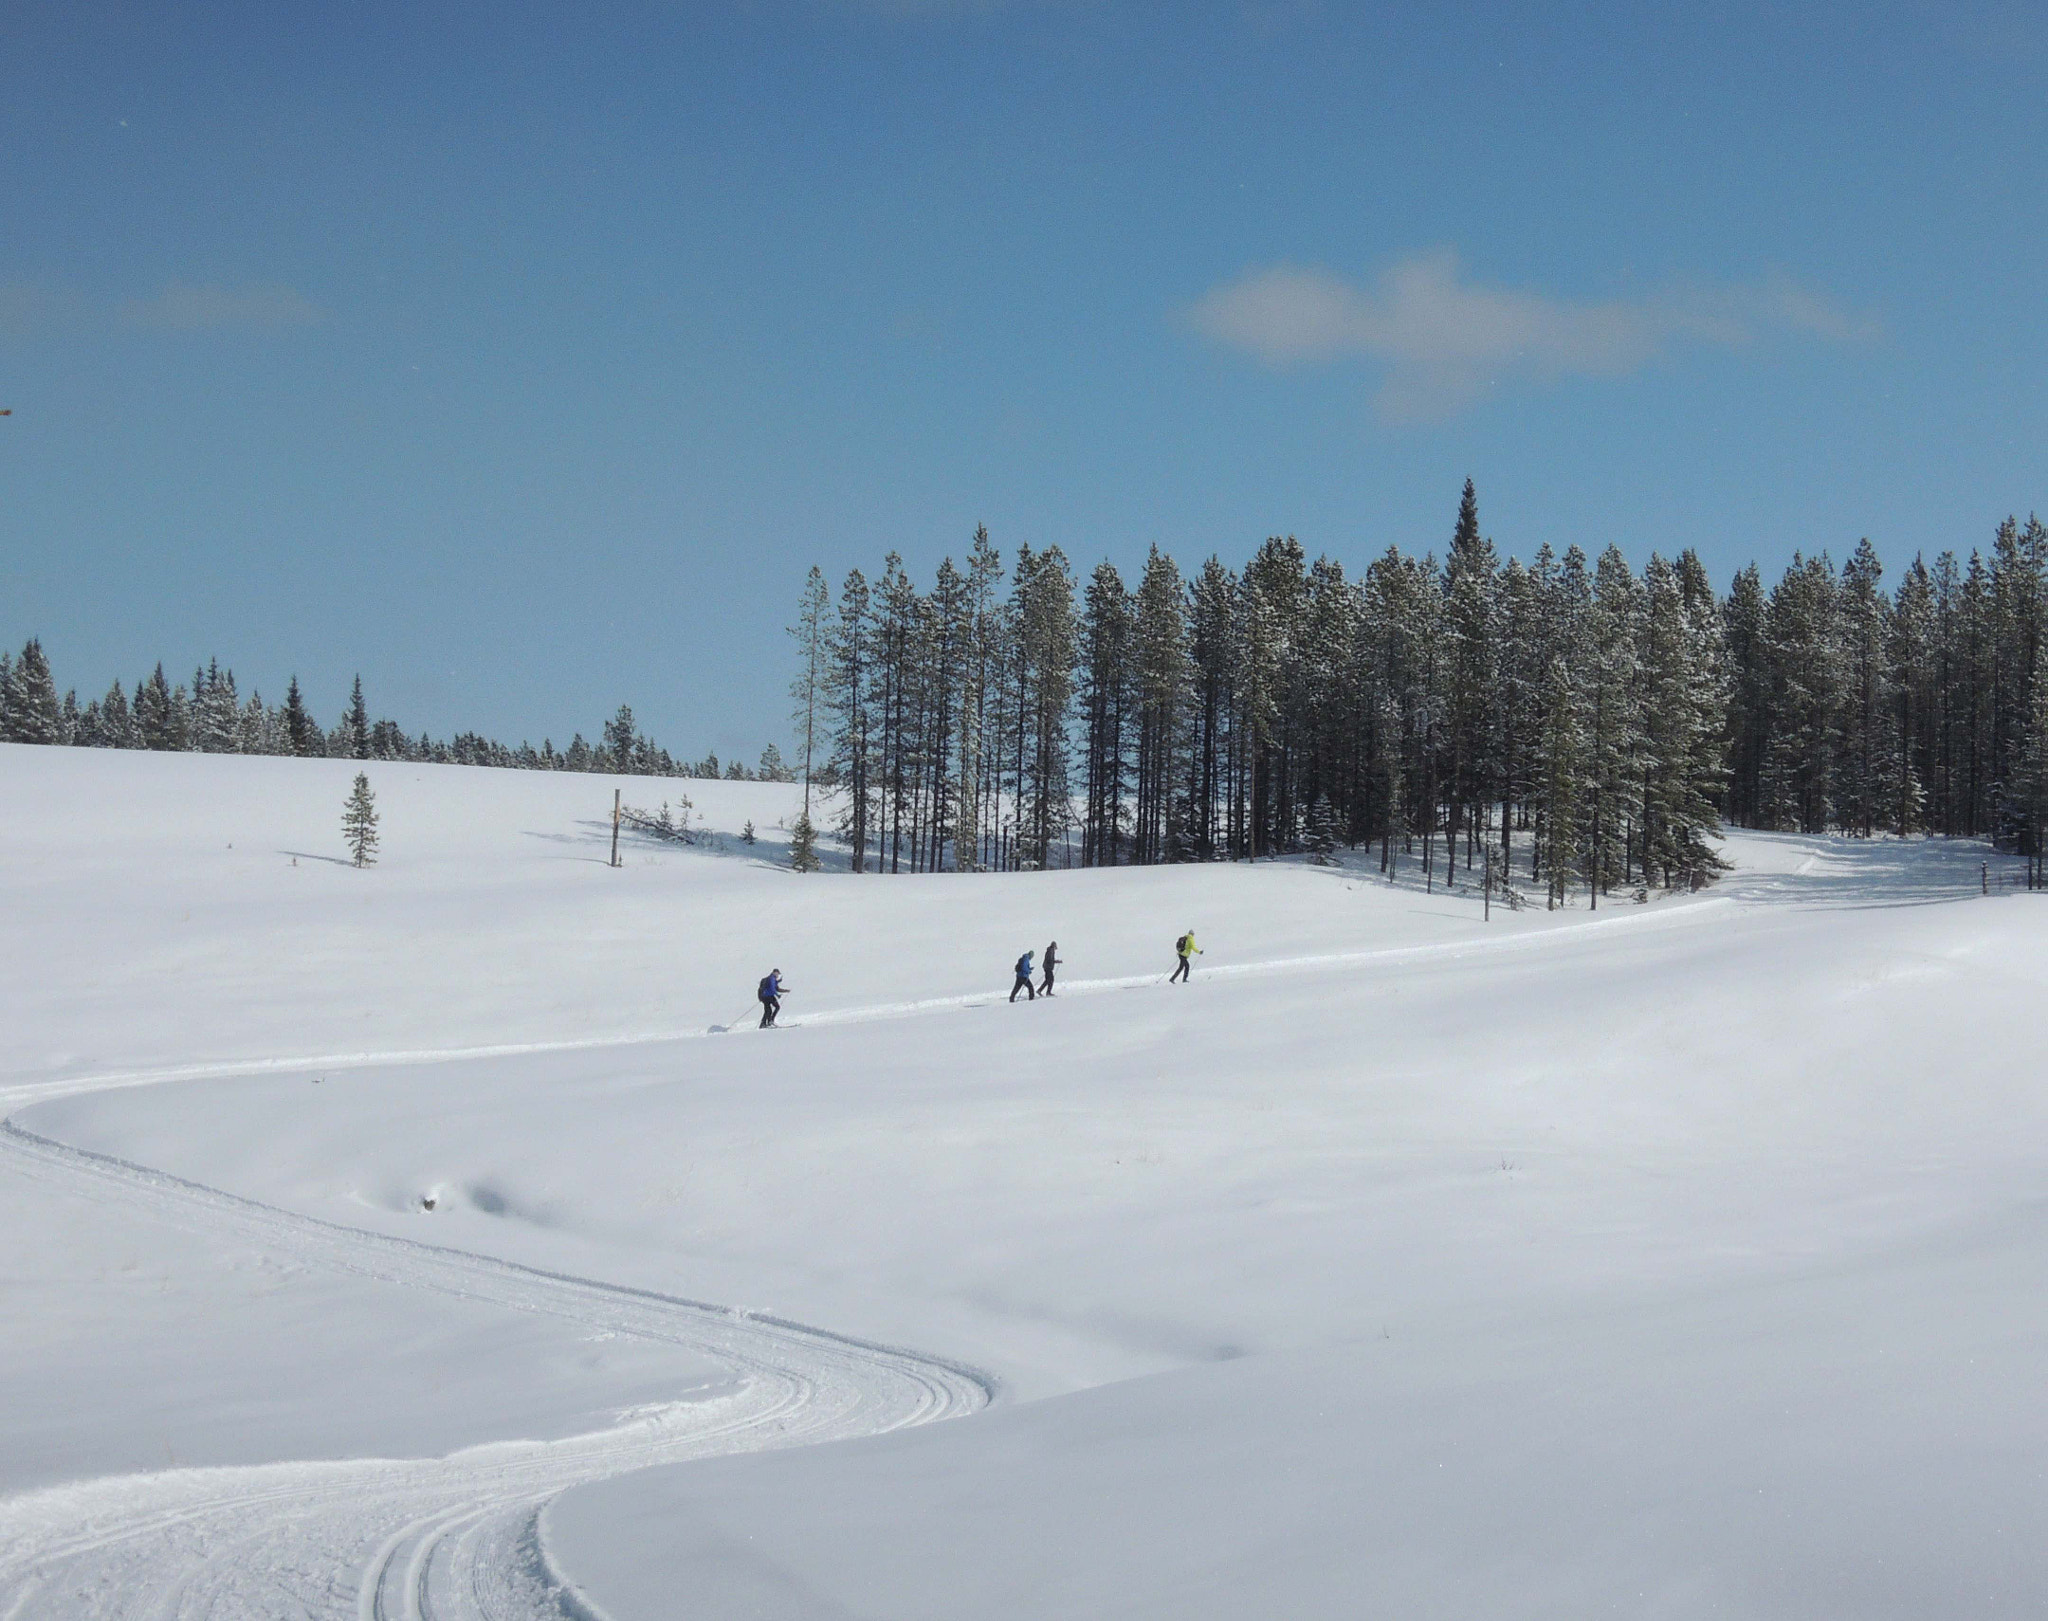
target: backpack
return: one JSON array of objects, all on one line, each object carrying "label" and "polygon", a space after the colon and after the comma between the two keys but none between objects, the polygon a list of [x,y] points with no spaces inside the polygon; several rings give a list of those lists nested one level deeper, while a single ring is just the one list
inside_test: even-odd
[{"label": "backpack", "polygon": [[758,999],[765,1001],[772,999],[776,993],[772,985],[773,975],[763,978],[756,990]]},{"label": "backpack", "polygon": [[1176,943],[1176,950],[1178,955],[1183,957],[1187,956],[1191,947],[1192,935],[1184,935]]}]

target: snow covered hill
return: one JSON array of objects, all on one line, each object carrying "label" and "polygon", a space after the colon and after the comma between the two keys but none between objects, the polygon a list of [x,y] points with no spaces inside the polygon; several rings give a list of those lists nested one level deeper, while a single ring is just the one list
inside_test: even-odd
[{"label": "snow covered hill", "polygon": [[[2034,1393],[2048,1339],[2041,1134],[2048,897],[1978,898],[1978,847],[1732,837],[1737,871],[1703,896],[1484,919],[1476,896],[1383,882],[1373,863],[877,879],[789,874],[733,837],[793,818],[796,790],[763,784],[628,783],[630,803],[689,793],[723,849],[630,840],[624,868],[606,867],[610,779],[374,765],[384,857],[368,871],[340,865],[339,817],[352,763],[3,748],[1,1086],[17,1130],[0,1141],[11,1333],[0,1345],[0,1616],[138,1614],[175,1589],[186,1614],[559,1614],[558,1579],[605,1616],[2021,1616],[2048,1607],[2048,1419]],[[1009,962],[1056,937],[1067,968],[1051,1001],[1007,1004]],[[777,965],[794,988],[783,1031],[752,1031],[754,980]],[[1189,925],[1206,950],[1190,986],[1160,984]]]}]

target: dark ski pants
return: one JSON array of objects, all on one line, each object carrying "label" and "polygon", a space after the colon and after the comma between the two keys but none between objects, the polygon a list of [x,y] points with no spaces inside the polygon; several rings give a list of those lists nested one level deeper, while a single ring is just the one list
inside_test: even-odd
[{"label": "dark ski pants", "polygon": [[1044,971],[1043,983],[1039,988],[1039,994],[1048,995],[1053,994],[1054,978],[1054,970],[1052,966],[1047,966]]},{"label": "dark ski pants", "polygon": [[1025,975],[1019,975],[1016,980],[1008,1000],[1013,1003],[1017,994],[1021,991],[1027,994],[1027,999],[1036,999],[1036,994],[1030,977]]},{"label": "dark ski pants", "polygon": [[1170,978],[1169,982],[1185,981],[1190,977],[1191,965],[1191,958],[1187,956],[1181,956],[1178,960],[1178,966]]},{"label": "dark ski pants", "polygon": [[779,999],[762,998],[763,1012],[759,1028],[769,1028],[775,1025],[780,1006]]}]

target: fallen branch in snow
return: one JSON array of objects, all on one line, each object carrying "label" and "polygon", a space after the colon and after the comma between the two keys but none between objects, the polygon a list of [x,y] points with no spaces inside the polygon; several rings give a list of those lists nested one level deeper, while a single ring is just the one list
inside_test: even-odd
[{"label": "fallen branch in snow", "polygon": [[630,806],[621,806],[619,814],[623,825],[668,841],[692,845],[698,841],[699,833],[688,826],[692,805],[688,797],[679,797],[678,809],[673,813],[665,800],[657,813]]}]

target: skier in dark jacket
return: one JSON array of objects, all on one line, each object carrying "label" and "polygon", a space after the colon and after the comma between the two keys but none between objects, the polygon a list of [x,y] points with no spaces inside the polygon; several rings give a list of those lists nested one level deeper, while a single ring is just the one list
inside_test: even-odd
[{"label": "skier in dark jacket", "polygon": [[1043,973],[1043,982],[1039,989],[1041,994],[1048,996],[1053,994],[1055,971],[1059,962],[1057,955],[1057,941],[1050,942],[1045,952],[1042,965]]},{"label": "skier in dark jacket", "polygon": [[1013,1003],[1017,994],[1021,991],[1027,994],[1027,999],[1036,999],[1036,992],[1033,985],[1033,952],[1027,950],[1018,960],[1014,968],[1015,978],[1009,1000]]},{"label": "skier in dark jacket", "polygon": [[760,1029],[774,1027],[779,1013],[783,991],[779,969],[775,969],[759,983],[756,994],[763,1007]]}]

